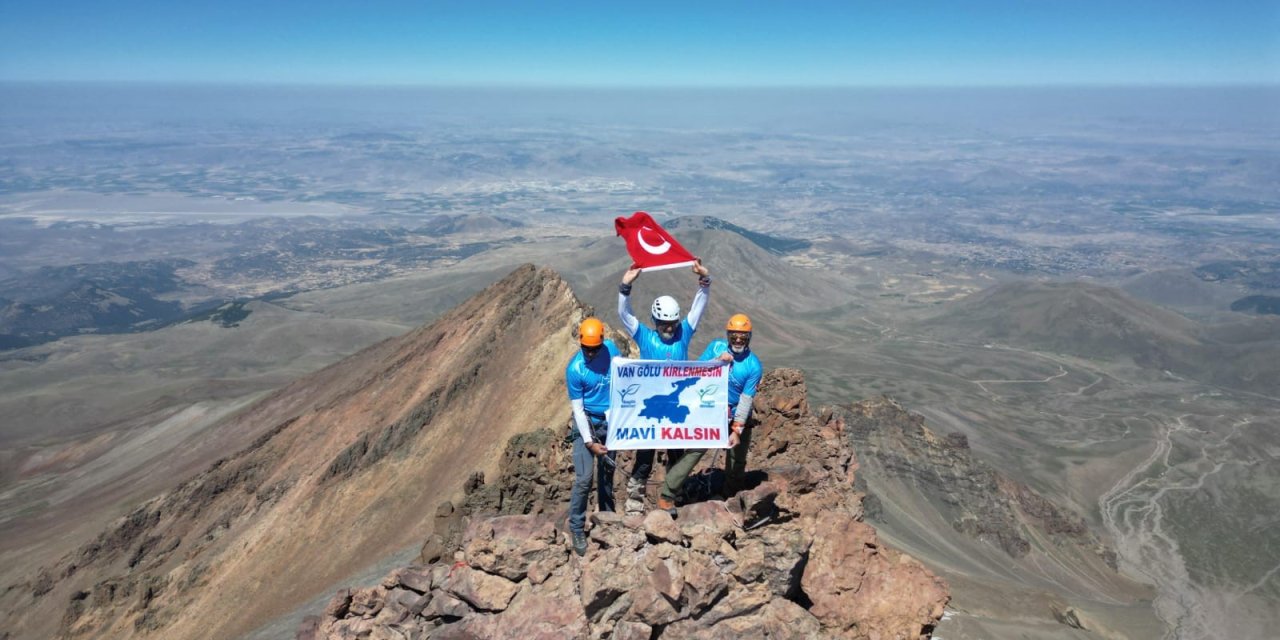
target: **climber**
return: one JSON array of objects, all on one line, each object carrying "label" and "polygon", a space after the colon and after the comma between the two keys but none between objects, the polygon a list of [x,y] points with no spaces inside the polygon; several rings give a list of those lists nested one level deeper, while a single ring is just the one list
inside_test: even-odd
[{"label": "climber", "polygon": [[[618,313],[623,325],[639,346],[641,359],[662,360],[687,360],[689,345],[708,301],[711,281],[708,270],[698,258],[691,269],[697,275],[699,287],[695,293],[687,317],[681,321],[679,303],[670,296],[663,295],[655,299],[650,308],[654,329],[643,325],[633,313],[630,303],[632,284],[640,275],[641,269],[633,268],[626,271],[619,286]],[[643,505],[644,487],[651,472],[655,450],[637,450],[632,472],[627,484],[628,504],[637,502]],[[689,454],[692,450],[668,450],[668,465],[676,464],[672,458]],[[674,503],[660,501],[660,508],[674,510]]]},{"label": "climber", "polygon": [[614,512],[613,479],[615,452],[610,452],[606,446],[607,426],[606,411],[609,407],[611,360],[620,353],[613,341],[604,338],[604,325],[598,318],[588,317],[579,324],[580,351],[573,356],[566,367],[565,378],[575,428],[572,433],[573,447],[572,457],[575,471],[568,521],[573,540],[573,549],[580,557],[586,553],[587,541],[584,529],[588,499],[595,470],[599,511]]},{"label": "climber", "polygon": [[762,376],[762,363],[750,349],[752,326],[749,316],[735,313],[726,324],[726,339],[716,339],[709,344],[699,360],[719,359],[730,364],[728,395],[730,424],[729,449],[726,459],[723,495],[732,496],[740,490],[744,475],[751,434],[749,423],[754,396]]}]

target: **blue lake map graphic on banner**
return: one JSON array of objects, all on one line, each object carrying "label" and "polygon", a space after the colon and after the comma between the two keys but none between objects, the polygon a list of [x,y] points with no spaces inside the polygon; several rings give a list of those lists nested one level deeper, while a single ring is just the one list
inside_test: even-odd
[{"label": "blue lake map graphic on banner", "polygon": [[683,424],[690,414],[690,409],[680,403],[679,396],[682,391],[697,384],[698,380],[686,378],[672,383],[675,388],[670,394],[648,397],[643,401],[644,409],[640,411],[639,416],[652,418],[660,421],[667,420],[674,424]]}]

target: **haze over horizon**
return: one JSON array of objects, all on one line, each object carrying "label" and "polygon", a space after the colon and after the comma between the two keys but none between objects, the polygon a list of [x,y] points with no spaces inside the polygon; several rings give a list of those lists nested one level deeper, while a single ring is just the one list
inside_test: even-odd
[{"label": "haze over horizon", "polygon": [[918,3],[819,3],[796,7],[765,2],[680,4],[660,2],[618,7],[571,1],[531,7],[509,2],[422,5],[400,1],[357,6],[316,6],[293,1],[263,4],[237,1],[207,5],[176,5],[147,1],[109,4],[8,2],[0,29],[0,81],[93,81],[395,85],[496,85],[584,87],[1181,85],[1274,84],[1280,81],[1280,8],[1275,2],[1074,3],[1059,5],[986,1],[950,7]]}]

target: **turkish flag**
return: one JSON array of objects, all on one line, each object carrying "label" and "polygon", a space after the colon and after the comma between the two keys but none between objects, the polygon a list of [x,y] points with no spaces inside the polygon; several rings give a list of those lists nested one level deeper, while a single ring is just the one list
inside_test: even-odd
[{"label": "turkish flag", "polygon": [[637,212],[628,218],[619,217],[614,221],[617,234],[625,239],[628,252],[633,260],[632,268],[638,268],[644,271],[668,269],[692,265],[697,259],[685,249],[664,229],[645,212]]}]

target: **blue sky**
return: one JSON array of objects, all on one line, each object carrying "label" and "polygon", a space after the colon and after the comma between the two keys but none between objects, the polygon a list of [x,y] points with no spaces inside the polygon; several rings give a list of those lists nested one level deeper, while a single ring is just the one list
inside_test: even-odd
[{"label": "blue sky", "polygon": [[0,0],[0,80],[160,81],[238,83],[622,86],[907,86],[1280,83],[1280,2],[1155,2],[1027,0],[1020,2],[632,2],[373,2],[283,1],[111,2]]}]

